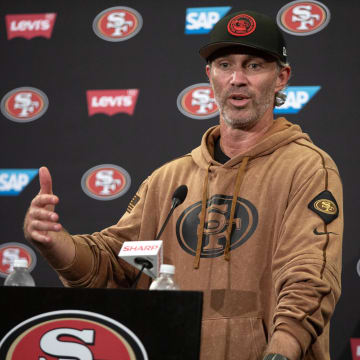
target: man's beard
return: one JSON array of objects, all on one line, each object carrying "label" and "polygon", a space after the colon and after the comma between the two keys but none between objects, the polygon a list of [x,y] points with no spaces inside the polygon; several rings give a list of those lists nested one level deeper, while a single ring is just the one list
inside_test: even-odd
[{"label": "man's beard", "polygon": [[[237,129],[245,130],[250,129],[261,119],[270,106],[273,106],[274,102],[274,88],[272,85],[262,96],[259,100],[248,91],[240,90],[241,93],[248,96],[251,99],[252,105],[249,109],[246,105],[241,109],[235,110],[235,108],[231,105],[226,104],[226,102],[229,97],[233,92],[236,93],[236,91],[229,91],[225,93],[225,95],[220,98],[214,90],[215,101],[219,109],[220,114],[227,125],[232,128]],[[231,116],[231,110],[227,108],[231,106],[233,108],[232,112],[237,111],[238,113]]]}]

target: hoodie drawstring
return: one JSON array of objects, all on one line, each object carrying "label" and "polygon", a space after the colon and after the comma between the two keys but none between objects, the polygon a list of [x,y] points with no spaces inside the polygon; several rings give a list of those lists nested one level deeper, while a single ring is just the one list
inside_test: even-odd
[{"label": "hoodie drawstring", "polygon": [[231,240],[230,242],[233,225],[234,216],[237,202],[237,200],[240,188],[244,177],[245,169],[249,159],[249,157],[244,157],[238,171],[235,186],[234,192],[232,200],[230,215],[230,217],[227,229],[226,238],[226,244],[224,252],[225,260],[228,261],[230,260],[230,248]]},{"label": "hoodie drawstring", "polygon": [[[230,261],[230,242],[236,206],[238,196],[239,192],[244,176],[245,171],[249,158],[250,157],[244,157],[238,171],[235,186],[231,207],[230,216],[226,234],[226,244],[224,252],[225,260]],[[200,216],[200,222],[198,227],[197,236],[197,245],[194,263],[194,269],[198,269],[199,267],[202,245],[203,235],[204,231],[206,214],[207,202],[208,184],[208,180],[210,164],[209,164],[206,170],[206,173],[203,185],[202,204]]]},{"label": "hoodie drawstring", "polygon": [[206,170],[206,173],[203,185],[202,202],[202,204],[200,216],[200,223],[197,230],[197,245],[195,258],[194,263],[194,268],[197,269],[199,268],[200,257],[201,253],[202,245],[202,241],[205,223],[206,211],[207,203],[208,181],[208,176],[209,172],[210,164],[209,164]]}]

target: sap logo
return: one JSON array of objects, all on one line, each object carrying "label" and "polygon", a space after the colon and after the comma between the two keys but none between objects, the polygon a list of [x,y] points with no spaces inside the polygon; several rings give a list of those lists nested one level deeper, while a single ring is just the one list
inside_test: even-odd
[{"label": "sap logo", "polygon": [[222,7],[217,7],[195,8],[186,8],[186,15],[185,34],[208,34],[213,27],[232,7],[227,6]]},{"label": "sap logo", "polygon": [[31,182],[33,178],[37,175],[38,171],[37,169],[0,169],[0,196],[15,196],[19,195],[26,186]]},{"label": "sap logo", "polygon": [[305,105],[321,88],[321,86],[290,86],[285,90],[283,91],[287,96],[285,103],[281,106],[274,109],[274,114],[295,114],[299,112]]}]

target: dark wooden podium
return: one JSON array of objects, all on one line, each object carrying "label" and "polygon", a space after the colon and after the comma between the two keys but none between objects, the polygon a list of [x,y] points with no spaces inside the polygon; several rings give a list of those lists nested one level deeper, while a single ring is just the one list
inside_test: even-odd
[{"label": "dark wooden podium", "polygon": [[52,360],[60,358],[84,360],[147,360],[171,359],[188,360],[199,360],[203,293],[189,291],[147,291],[143,290],[50,288],[0,287],[0,304],[2,311],[0,326],[0,359],[22,360],[31,359]]}]

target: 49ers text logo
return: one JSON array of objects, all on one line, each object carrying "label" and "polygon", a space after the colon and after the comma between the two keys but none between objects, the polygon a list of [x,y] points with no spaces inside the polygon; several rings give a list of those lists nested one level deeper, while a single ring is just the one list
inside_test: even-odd
[{"label": "49ers text logo", "polygon": [[[226,242],[226,232],[229,225],[232,197],[223,195],[214,195],[207,201],[207,209],[204,232],[202,242],[201,257],[206,258],[211,258],[223,255]],[[250,202],[242,198],[238,197],[235,210],[234,220],[232,226],[231,244],[230,249],[233,250],[245,243],[252,235],[257,228],[258,220],[258,213],[254,205]],[[186,209],[180,216],[176,225],[176,232],[178,241],[181,247],[188,253],[195,256],[197,244],[197,230],[200,223],[201,202],[199,201]]]},{"label": "49ers text logo", "polygon": [[127,90],[88,90],[87,93],[88,110],[89,116],[99,113],[104,113],[110,116],[119,113],[126,113],[130,115],[133,115],[138,96],[139,90],[137,89],[129,89]]},{"label": "49ers text logo", "polygon": [[20,87],[22,88],[17,88],[7,93],[3,98],[1,102],[1,110],[2,114],[10,120],[23,123],[33,121],[41,117],[46,111],[48,107],[49,102],[47,96],[40,90],[35,88],[29,87]]},{"label": "49ers text logo", "polygon": [[61,310],[42,314],[29,319],[14,327],[0,342],[0,358],[10,360],[21,360],[28,359],[30,353],[32,359],[41,360],[69,359],[88,360],[104,359],[111,360],[123,359],[128,360],[148,360],[147,352],[138,337],[129,329],[120,323],[108,317],[95,313],[77,310]]},{"label": "49ers text logo", "polygon": [[212,118],[218,115],[218,108],[215,102],[213,90],[208,83],[200,83],[188,87],[183,90],[179,95],[177,99],[177,104],[179,111],[188,117],[195,119],[207,119]]},{"label": "49ers text logo", "polygon": [[6,243],[0,245],[0,277],[5,278],[8,274],[12,272],[13,270],[14,261],[20,259],[26,259],[28,263],[29,272],[33,270],[36,264],[36,255],[34,251],[29,247],[23,244],[14,242]]},{"label": "49ers text logo", "polygon": [[141,29],[143,21],[141,15],[135,10],[128,7],[119,6],[117,7],[113,7],[105,10],[96,16],[93,22],[93,29],[96,35],[102,39],[107,41],[116,42],[127,40],[136,35]]},{"label": "49ers text logo", "polygon": [[96,166],[88,170],[82,177],[81,184],[83,191],[89,196],[98,200],[111,200],[119,197],[125,194],[131,186],[131,179],[129,173],[124,169],[119,166],[108,164]]},{"label": "49ers text logo", "polygon": [[56,13],[46,13],[44,14],[25,14],[7,15],[5,16],[6,20],[7,37],[9,41],[10,40],[17,37],[21,37],[26,39],[30,39],[39,36],[44,37],[49,39],[51,37],[56,17]]},{"label": "49ers text logo", "polygon": [[327,26],[330,20],[330,11],[325,5],[320,2],[314,0],[312,1],[293,1],[282,7],[277,14],[277,23],[282,30],[290,34],[300,36],[304,36],[313,34],[322,30]]}]

